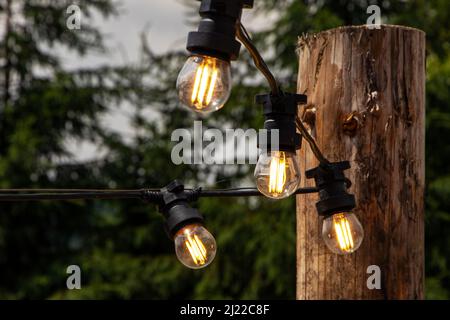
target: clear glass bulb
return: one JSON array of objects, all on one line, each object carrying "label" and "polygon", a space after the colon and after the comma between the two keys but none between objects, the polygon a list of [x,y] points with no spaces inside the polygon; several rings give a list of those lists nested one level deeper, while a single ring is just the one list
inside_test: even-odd
[{"label": "clear glass bulb", "polygon": [[345,254],[349,254],[357,250],[360,246],[364,237],[364,233],[363,228],[356,216],[356,215],[351,212],[340,212],[328,217],[323,220],[322,236],[328,248],[334,253],[343,255]]},{"label": "clear glass bulb", "polygon": [[271,152],[261,154],[256,165],[254,175],[256,179],[256,184],[259,191],[266,196],[270,198],[279,199],[288,197],[296,191],[300,182],[301,177],[296,154],[292,152],[280,151],[269,151]]},{"label": "clear glass bulb", "polygon": [[206,228],[200,224],[190,224],[181,229],[175,234],[174,239],[176,255],[180,262],[184,264],[187,267],[193,269],[199,269],[208,266],[213,260],[216,254],[217,247],[216,246],[216,242],[214,238]]},{"label": "clear glass bulb", "polygon": [[218,110],[223,107],[229,97],[231,89],[231,78],[230,63],[213,57],[197,55],[190,56],[179,74],[176,85],[180,101],[186,106],[192,110],[205,113]]}]

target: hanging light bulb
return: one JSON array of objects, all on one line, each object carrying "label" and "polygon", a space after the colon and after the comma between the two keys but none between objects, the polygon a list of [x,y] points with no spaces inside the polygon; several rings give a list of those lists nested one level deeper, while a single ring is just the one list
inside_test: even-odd
[{"label": "hanging light bulb", "polygon": [[354,213],[351,211],[356,205],[356,201],[354,195],[348,193],[347,190],[350,186],[349,180],[345,176],[344,171],[350,168],[350,161],[344,161],[340,162],[333,162],[327,163],[306,171],[306,177],[314,179],[319,192],[319,201],[315,204],[319,215],[323,216],[322,237],[326,245],[333,253],[342,255],[349,254],[357,250],[360,246],[364,237],[364,232],[361,224]]},{"label": "hanging light bulb", "polygon": [[278,199],[286,198],[296,191],[300,181],[301,176],[296,155],[294,152],[282,151],[269,151],[269,152],[261,154],[256,165],[254,175],[256,179],[256,184],[259,191],[266,196],[271,198]]},{"label": "hanging light bulb", "polygon": [[296,126],[295,121],[297,113],[298,103],[305,103],[305,96],[301,95],[286,93],[282,93],[277,95],[265,94],[256,96],[256,102],[262,105],[265,118],[264,127],[267,134],[265,140],[261,135],[258,139],[258,147],[264,151],[259,157],[254,173],[258,190],[264,195],[270,198],[277,199],[285,198],[295,193],[299,185],[301,176],[296,152],[301,146],[301,136],[296,131]]},{"label": "hanging light bulb", "polygon": [[179,75],[177,81],[177,88],[180,101],[186,106],[192,110],[204,113],[215,111],[223,107],[229,97],[231,89],[231,80],[230,63],[220,59],[203,55],[192,55],[186,62]]},{"label": "hanging light bulb", "polygon": [[207,229],[200,224],[190,224],[180,229],[175,235],[174,238],[176,255],[179,261],[189,268],[198,269],[208,266],[213,260],[216,254],[217,248],[215,239]]},{"label": "hanging light bulb", "polygon": [[325,217],[323,221],[322,234],[323,239],[328,248],[334,253],[343,255],[345,254],[349,254],[357,250],[363,241],[364,233],[362,226],[356,216],[356,215],[351,212],[339,212],[327,217]]},{"label": "hanging light bulb", "polygon": [[218,110],[223,107],[229,97],[231,89],[231,81],[230,62],[238,58],[241,44],[236,40],[236,29],[239,23],[244,8],[252,8],[254,0],[201,0],[199,12],[201,19],[197,31],[190,32],[188,35],[186,48],[191,55],[180,72],[177,81],[178,96],[182,103],[190,109],[200,113],[205,113]]},{"label": "hanging light bulb", "polygon": [[216,241],[209,231],[204,226],[204,221],[203,217],[196,209],[189,206],[189,198],[185,191],[182,182],[175,180],[165,187],[161,189],[162,198],[160,200],[160,210],[163,214],[165,218],[165,228],[169,236],[174,242],[176,255],[179,261],[189,268],[198,269],[208,266],[213,260],[216,254]]}]

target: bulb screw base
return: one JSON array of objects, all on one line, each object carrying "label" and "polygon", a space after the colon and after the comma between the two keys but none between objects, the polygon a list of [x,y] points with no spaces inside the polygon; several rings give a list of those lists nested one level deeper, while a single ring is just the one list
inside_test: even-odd
[{"label": "bulb screw base", "polygon": [[306,177],[310,179],[313,178],[319,191],[319,201],[315,204],[319,215],[326,216],[332,215],[338,212],[349,211],[355,208],[356,204],[354,195],[347,193],[348,179],[345,177],[344,170],[349,169],[350,165],[349,161],[345,161],[341,162],[336,162],[314,168],[306,171]]},{"label": "bulb screw base", "polygon": [[159,207],[160,211],[165,217],[165,229],[171,240],[180,229],[189,224],[196,223],[203,224],[204,220],[203,216],[196,209],[189,206],[189,195],[184,191],[184,186],[179,180],[175,180],[165,187],[161,189],[161,202]]},{"label": "bulb screw base", "polygon": [[[268,94],[257,95],[255,98],[255,103],[262,105],[265,118],[264,127],[267,131],[266,141],[262,141],[265,139],[258,140],[258,148],[269,151],[283,151],[294,152],[301,147],[301,135],[297,133],[295,120],[298,112],[298,105],[307,103],[307,95],[288,93],[282,93],[278,95]],[[278,130],[278,147],[274,146],[273,136],[274,134],[273,130]]]}]

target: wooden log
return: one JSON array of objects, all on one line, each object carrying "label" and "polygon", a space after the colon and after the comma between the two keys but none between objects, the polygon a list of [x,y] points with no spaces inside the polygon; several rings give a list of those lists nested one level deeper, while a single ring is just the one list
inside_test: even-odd
[{"label": "wooden log", "polygon": [[[308,105],[298,112],[330,161],[350,160],[352,168],[345,173],[354,182],[349,192],[355,194],[357,202],[356,214],[364,227],[365,235],[363,243],[357,252],[344,256],[335,255],[327,249],[321,237],[322,223],[315,210],[316,195],[297,195],[297,299],[422,299],[424,295],[424,192],[425,84],[425,35],[422,31],[408,27],[384,25],[379,29],[369,29],[365,26],[343,27],[301,37],[298,44],[299,66],[298,93],[308,94]],[[366,269],[371,265],[379,266],[381,271],[381,289],[369,289],[367,285],[368,274]],[[304,171],[318,164],[306,142],[299,152],[300,164]],[[314,182],[305,178],[301,186],[312,186]]]}]

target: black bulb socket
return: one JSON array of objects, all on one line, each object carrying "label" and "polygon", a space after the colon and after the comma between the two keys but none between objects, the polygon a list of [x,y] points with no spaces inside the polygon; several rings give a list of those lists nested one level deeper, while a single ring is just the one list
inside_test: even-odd
[{"label": "black bulb socket", "polygon": [[310,179],[314,178],[316,186],[319,190],[319,201],[315,204],[319,215],[327,217],[340,212],[350,211],[355,208],[356,205],[355,196],[347,192],[347,188],[349,187],[349,180],[345,177],[344,170],[350,169],[350,164],[348,161],[338,162],[324,164],[312,169],[306,171],[306,177]]},{"label": "black bulb socket", "polygon": [[[265,118],[264,127],[267,131],[267,136],[262,139],[258,139],[258,148],[269,151],[283,151],[295,153],[301,146],[301,136],[296,129],[296,118],[298,110],[298,104],[307,104],[307,99],[306,95],[289,93],[283,93],[283,92],[277,95],[269,94],[256,95],[255,102],[263,106],[263,113]],[[278,147],[272,144],[272,135],[274,134],[274,130],[278,130],[278,134],[279,140]]]},{"label": "black bulb socket", "polygon": [[235,60],[239,57],[240,44],[236,39],[236,30],[244,8],[253,8],[253,0],[199,0],[201,3],[199,13],[202,18],[199,24],[198,30],[188,34],[187,45],[187,50],[193,54],[210,56],[226,61]]},{"label": "black bulb socket", "polygon": [[184,186],[180,181],[176,180],[165,187],[161,189],[162,198],[159,206],[160,212],[165,216],[165,229],[169,237],[173,239],[176,233],[185,226],[191,224],[204,224],[204,219],[197,209],[193,208],[189,205],[189,195],[184,191]]}]

